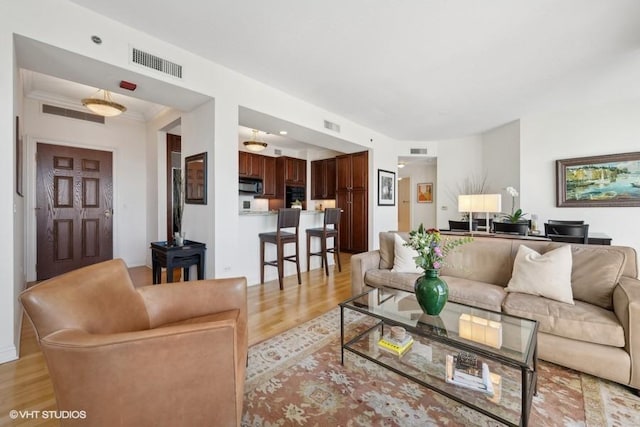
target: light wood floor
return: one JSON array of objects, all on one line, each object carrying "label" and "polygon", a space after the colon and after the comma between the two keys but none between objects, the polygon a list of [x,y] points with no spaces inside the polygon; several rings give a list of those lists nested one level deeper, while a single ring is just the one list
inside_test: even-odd
[{"label": "light wood floor", "polygon": [[[331,267],[329,277],[325,276],[323,268],[302,273],[302,285],[298,285],[295,276],[285,277],[284,290],[280,290],[277,280],[248,288],[249,338],[249,346],[265,340],[299,324],[323,314],[351,295],[350,278],[350,254],[341,254],[342,272],[338,272],[337,267]],[[43,356],[39,349],[33,330],[28,321],[24,319],[21,337],[20,360],[0,365],[0,426],[57,426],[57,422],[40,418],[34,419],[11,420],[8,415],[10,410],[34,411],[55,410],[55,400],[51,383]],[[151,270],[145,267],[130,268],[132,280],[136,286],[151,285]]]}]

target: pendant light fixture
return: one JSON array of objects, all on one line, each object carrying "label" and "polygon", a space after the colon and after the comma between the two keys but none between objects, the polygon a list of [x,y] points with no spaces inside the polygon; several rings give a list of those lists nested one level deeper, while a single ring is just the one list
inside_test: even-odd
[{"label": "pendant light fixture", "polygon": [[[111,92],[102,89],[97,91],[94,97],[82,99],[82,104],[96,114],[108,117],[116,116],[126,111],[126,107],[113,101],[111,97]],[[102,97],[99,96],[102,91]]]},{"label": "pendant light fixture", "polygon": [[258,136],[257,136],[259,131],[254,129],[255,130],[252,130],[253,135],[250,141],[244,141],[243,144],[248,150],[256,152],[264,150],[267,146],[267,143],[259,141],[258,140]]}]

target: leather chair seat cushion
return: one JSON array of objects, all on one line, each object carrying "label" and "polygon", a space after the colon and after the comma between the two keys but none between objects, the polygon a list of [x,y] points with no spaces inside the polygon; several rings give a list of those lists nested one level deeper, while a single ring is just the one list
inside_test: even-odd
[{"label": "leather chair seat cushion", "polygon": [[[277,232],[268,232],[259,234],[259,240],[274,243],[277,241]],[[280,237],[281,241],[286,242],[292,242],[296,240],[296,234],[294,233],[280,231]]]},{"label": "leather chair seat cushion", "polygon": [[441,277],[447,284],[449,288],[449,300],[455,302],[494,311],[501,312],[503,301],[507,294],[504,287],[480,281],[443,275]]},{"label": "leather chair seat cushion", "polygon": [[167,323],[157,327],[164,327],[180,325],[197,324],[211,322],[218,322],[224,320],[232,320],[237,321],[239,317],[239,310],[235,309],[205,315],[186,319],[179,321]]},{"label": "leather chair seat cushion", "polygon": [[574,305],[564,303],[537,296],[518,293],[509,293],[503,304],[503,312],[509,314],[536,320],[539,322],[539,331],[558,336],[593,343],[617,347],[624,347],[625,343],[624,329],[613,312],[594,305],[576,300]]}]

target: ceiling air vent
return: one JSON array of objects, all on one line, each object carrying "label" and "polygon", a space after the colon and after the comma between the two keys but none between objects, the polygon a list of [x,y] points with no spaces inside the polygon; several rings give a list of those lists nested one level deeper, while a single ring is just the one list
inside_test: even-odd
[{"label": "ceiling air vent", "polygon": [[427,148],[411,148],[410,150],[410,154],[414,155],[427,155]]},{"label": "ceiling air vent", "polygon": [[88,121],[103,124],[105,123],[105,118],[102,116],[85,112],[64,108],[46,104],[42,104],[42,112],[48,114],[56,115],[70,118]]},{"label": "ceiling air vent", "polygon": [[282,150],[280,149],[274,149],[274,154],[277,156],[281,156],[282,154]]},{"label": "ceiling air vent", "polygon": [[324,126],[325,128],[333,131],[339,133],[340,131],[340,125],[337,124],[329,121],[328,120],[324,120]]},{"label": "ceiling air vent", "polygon": [[132,62],[161,72],[178,78],[182,78],[182,66],[175,63],[151,54],[132,47]]}]

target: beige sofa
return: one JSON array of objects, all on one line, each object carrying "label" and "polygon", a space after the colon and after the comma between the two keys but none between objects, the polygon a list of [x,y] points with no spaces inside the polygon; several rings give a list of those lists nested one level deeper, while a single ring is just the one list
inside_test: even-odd
[{"label": "beige sofa", "polygon": [[[542,359],[640,389],[640,285],[636,251],[630,247],[586,245],[572,245],[572,260],[571,285],[575,306],[538,296],[504,291],[511,277],[515,257],[519,246],[523,244],[541,254],[566,244],[553,242],[476,236],[472,242],[459,247],[447,257],[447,266],[442,269],[441,276],[449,286],[449,299],[456,302],[537,320],[539,324],[538,345],[538,356]],[[352,274],[352,294],[358,295],[370,287],[388,287],[411,291],[418,274],[393,272],[394,252],[394,232],[381,232],[380,237],[380,249],[355,255],[351,258]],[[407,233],[399,233],[406,241]]]}]

